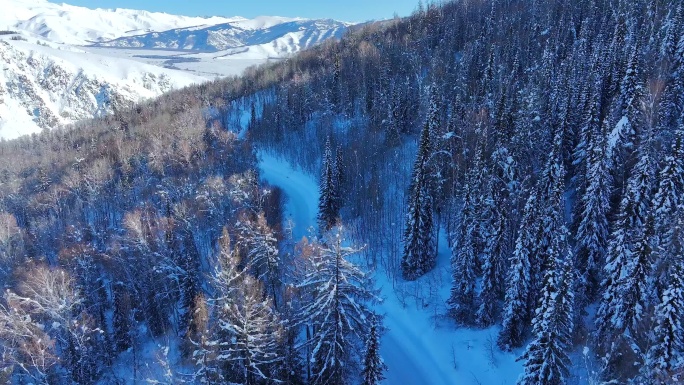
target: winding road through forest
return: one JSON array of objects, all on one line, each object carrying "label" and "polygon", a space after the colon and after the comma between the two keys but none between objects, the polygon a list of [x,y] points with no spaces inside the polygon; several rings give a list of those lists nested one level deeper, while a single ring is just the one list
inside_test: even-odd
[{"label": "winding road through forest", "polygon": [[[450,367],[448,360],[438,354],[430,343],[434,339],[428,338],[433,327],[426,319],[426,315],[402,307],[392,290],[384,271],[379,271],[376,277],[377,283],[382,283],[381,292],[385,301],[376,307],[377,312],[385,315],[384,323],[388,330],[383,336],[381,343],[381,354],[388,368],[384,383],[390,385],[450,385],[463,382],[457,380],[456,371]],[[288,198],[285,210],[285,219],[291,219],[294,223],[293,236],[295,240],[308,235],[308,229],[316,224],[318,197],[318,186],[315,180],[301,171],[294,169],[284,160],[262,152],[259,154],[261,177],[270,184],[281,188]]]}]

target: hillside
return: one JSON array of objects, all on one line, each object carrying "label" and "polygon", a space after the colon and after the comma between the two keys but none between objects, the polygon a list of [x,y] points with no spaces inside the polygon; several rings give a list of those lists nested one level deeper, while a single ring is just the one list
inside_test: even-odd
[{"label": "hillside", "polygon": [[222,76],[237,75],[250,66],[282,58],[313,46],[327,39],[339,39],[350,24],[329,20],[317,20],[264,16],[251,19],[240,17],[189,17],[125,9],[92,9],[38,0],[25,1],[8,0],[0,17],[0,29],[8,32],[0,37],[2,55],[0,81],[0,138],[10,139],[109,113],[170,90]]},{"label": "hillside", "polygon": [[83,45],[115,39],[124,36],[128,36],[151,32],[160,32],[178,28],[205,26],[240,20],[242,18],[234,18],[214,17],[208,18],[190,17],[149,12],[141,10],[117,9],[93,9],[74,6],[63,3],[59,4],[44,0],[6,0],[3,5],[3,13],[0,17],[0,28],[10,30],[20,30],[53,42],[74,45]]},{"label": "hillside", "polygon": [[683,367],[684,273],[682,269],[684,213],[684,9],[665,0],[582,0],[568,3],[498,0],[489,2],[451,2],[419,8],[411,17],[361,26],[338,41],[327,41],[286,59],[246,71],[244,75],[174,91],[107,116],[27,138],[0,143],[0,283],[7,289],[0,303],[0,343],[6,352],[1,361],[11,381],[27,383],[113,383],[362,384],[449,384],[678,384]]},{"label": "hillside", "polygon": [[0,138],[10,139],[55,128],[81,120],[110,114],[119,109],[126,109],[140,100],[157,96],[172,89],[202,83],[207,79],[178,71],[164,69],[130,60],[94,55],[78,49],[59,46],[40,45],[0,38]]}]

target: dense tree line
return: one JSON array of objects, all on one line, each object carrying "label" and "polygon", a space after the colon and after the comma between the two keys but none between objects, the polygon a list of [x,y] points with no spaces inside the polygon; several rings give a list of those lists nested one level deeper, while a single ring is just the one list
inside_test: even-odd
[{"label": "dense tree line", "polygon": [[[568,384],[573,348],[586,344],[600,366],[600,381],[672,383],[683,375],[681,327],[683,307],[681,270],[684,179],[684,5],[668,0],[617,0],[543,1],[495,0],[487,2],[459,1],[421,7],[410,17],[358,26],[338,42],[328,42],[282,62],[248,70],[244,77],[217,81],[168,95],[87,125],[0,144],[2,168],[0,227],[1,282],[9,288],[0,308],[5,367],[10,375],[53,383],[64,381],[91,382],[107,373],[93,371],[88,359],[100,354],[111,362],[119,352],[133,351],[144,336],[171,334],[184,341],[185,357],[194,368],[176,381],[264,383],[282,378],[289,383],[376,383],[383,375],[374,335],[380,331],[367,307],[330,298],[373,299],[364,272],[345,258],[351,253],[362,252],[370,264],[388,271],[399,285],[410,280],[421,286],[434,269],[442,233],[451,247],[452,288],[445,309],[459,327],[501,326],[497,346],[505,351],[525,346],[523,384]],[[311,174],[320,175],[319,239],[305,240],[289,253],[275,252],[281,218],[277,190],[264,195],[255,168],[251,142],[280,153]],[[352,239],[368,246],[360,252],[343,244],[331,229],[344,222]],[[243,110],[252,113],[245,139],[235,136]],[[40,291],[54,286],[59,300]]]},{"label": "dense tree line", "polygon": [[[684,7],[677,1],[582,0],[573,2],[497,0],[486,2],[459,1],[421,7],[411,17],[364,25],[337,43],[325,44],[263,71],[282,77],[278,83],[262,87],[252,100],[257,106],[250,134],[261,145],[274,149],[313,173],[329,164],[325,143],[329,139],[342,149],[345,174],[354,176],[343,181],[344,199],[338,215],[368,247],[368,258],[394,274],[397,280],[419,280],[432,270],[441,228],[449,235],[453,283],[446,309],[462,327],[502,325],[498,347],[507,350],[527,345],[525,374],[520,381],[527,384],[567,383],[570,372],[570,352],[580,343],[590,347],[601,369],[599,375],[603,381],[675,381],[682,372],[678,327],[683,309],[678,303],[677,262],[682,253],[677,222],[682,210],[682,133],[684,129]],[[250,79],[263,82],[266,74],[252,73]],[[589,308],[597,308],[595,316],[586,317]]]},{"label": "dense tree line", "polygon": [[[279,189],[260,183],[255,152],[248,137],[240,138],[234,116],[241,113],[238,104],[225,101],[208,102],[210,93],[201,86],[182,90],[106,118],[0,144],[2,175],[0,199],[1,241],[0,283],[6,290],[0,302],[1,371],[9,383],[79,384],[154,381],[206,384],[233,383],[253,384],[344,383],[361,376],[366,331],[370,329],[371,314],[367,302],[375,300],[366,272],[345,258],[358,251],[342,243],[341,230],[333,231],[337,218],[310,241],[286,239],[282,213],[283,197]],[[156,361],[146,349],[151,340],[161,344]],[[374,379],[383,373],[377,358],[370,357]],[[341,170],[334,168],[335,187],[342,178]],[[336,294],[324,303],[333,285]],[[376,324],[375,351],[380,330]],[[150,364],[163,372],[150,371]]]}]

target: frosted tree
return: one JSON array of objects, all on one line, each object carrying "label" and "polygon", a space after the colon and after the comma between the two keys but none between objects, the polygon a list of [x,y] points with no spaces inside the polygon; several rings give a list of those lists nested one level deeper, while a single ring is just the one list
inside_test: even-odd
[{"label": "frosted tree", "polygon": [[671,232],[674,241],[671,249],[666,251],[671,253],[672,262],[669,266],[669,279],[666,287],[655,310],[655,325],[650,337],[650,345],[642,372],[644,379],[664,384],[677,382],[677,376],[681,376],[684,371],[684,341],[681,334],[684,318],[684,270],[682,257],[684,257],[684,206],[680,206],[676,224]]},{"label": "frosted tree", "polygon": [[505,270],[506,260],[512,252],[513,236],[511,220],[512,212],[511,202],[518,187],[515,175],[515,164],[506,147],[498,141],[497,148],[492,155],[494,166],[492,174],[487,176],[482,202],[483,218],[483,223],[480,227],[480,234],[484,244],[482,255],[482,288],[478,295],[478,307],[476,313],[476,323],[481,327],[488,327],[493,325],[500,312],[499,303],[505,292]]},{"label": "frosted tree", "polygon": [[246,258],[246,265],[249,266],[251,273],[263,282],[265,286],[267,294],[271,297],[272,301],[277,305],[277,298],[280,288],[280,260],[278,246],[278,241],[274,232],[267,223],[264,213],[260,212],[254,219],[246,215],[241,216],[236,226],[239,232],[239,240],[238,244],[245,250]]},{"label": "frosted tree", "polygon": [[658,178],[658,188],[653,200],[655,235],[655,246],[656,260],[655,271],[656,275],[655,284],[658,291],[662,291],[663,286],[667,284],[669,267],[670,263],[668,250],[675,240],[672,236],[672,223],[676,222],[677,211],[681,209],[682,197],[684,193],[684,121],[682,121],[682,127],[678,130],[670,153],[666,157]]},{"label": "frosted tree", "polygon": [[[579,203],[581,214],[576,236],[575,254],[581,280],[580,284],[582,288],[581,292],[577,294],[584,306],[596,297],[600,281],[600,271],[606,253],[609,230],[608,215],[610,208],[610,198],[611,180],[605,156],[606,143],[605,136],[598,132],[591,142],[587,156],[587,185],[586,190]],[[578,313],[582,309],[576,309]]]},{"label": "frosted tree", "polygon": [[360,250],[344,246],[342,236],[338,228],[334,233],[328,233],[323,244],[314,244],[314,251],[309,257],[310,266],[306,274],[296,286],[310,297],[300,311],[300,323],[312,326],[313,333],[307,343],[311,346],[309,359],[312,364],[310,380],[312,384],[346,384],[350,374],[360,362],[359,352],[355,351],[369,334],[370,325],[373,315],[367,303],[377,298],[371,290],[372,285],[367,274],[346,259]]},{"label": "frosted tree", "polygon": [[375,316],[373,321],[371,321],[369,333],[365,343],[365,349],[363,363],[362,378],[363,380],[362,385],[379,385],[384,378],[384,373],[387,369],[387,368],[380,354],[379,348],[380,340],[380,327]]},{"label": "frosted tree", "polygon": [[122,285],[118,285],[113,289],[114,301],[114,310],[112,319],[113,331],[113,345],[116,352],[125,351],[131,347],[133,342],[134,323],[133,310],[131,301],[131,297]]},{"label": "frosted tree", "polygon": [[241,267],[239,257],[230,247],[230,240],[225,229],[220,242],[220,250],[218,258],[218,266],[214,275],[214,287],[217,294],[211,301],[217,314],[215,338],[206,345],[212,346],[216,353],[215,360],[227,364],[231,369],[226,379],[238,381],[251,385],[267,381],[277,381],[277,378],[271,378],[269,368],[281,360],[277,353],[282,335],[279,318],[273,309],[271,299],[265,296],[261,282],[250,275]]},{"label": "frosted tree", "polygon": [[322,234],[334,227],[338,220],[339,212],[339,199],[336,182],[336,178],[332,155],[332,151],[329,136],[326,142],[322,164],[321,179],[319,185],[319,207],[318,220],[319,230]]},{"label": "frosted tree", "polygon": [[[588,183],[590,183],[590,173],[592,158],[597,157],[593,153],[595,144],[598,143],[598,137],[601,133],[600,110],[600,98],[595,91],[590,91],[588,97],[589,110],[586,112],[586,116],[582,125],[579,131],[579,140],[572,154],[573,161],[572,162],[574,174],[573,181],[577,196],[582,200],[586,192]],[[575,224],[577,224],[585,217],[582,215],[583,205],[576,205],[576,211],[574,216]]]},{"label": "frosted tree", "polygon": [[520,359],[525,361],[525,371],[518,381],[518,385],[558,385],[567,384],[571,362],[568,355],[571,345],[573,327],[574,283],[574,276],[570,253],[566,241],[567,232],[557,234],[558,239],[549,251],[551,258],[545,272],[540,302],[533,319],[533,339]]},{"label": "frosted tree", "polygon": [[494,324],[499,311],[499,302],[504,292],[504,281],[505,275],[504,270],[505,256],[508,251],[508,236],[506,219],[503,212],[503,208],[496,206],[497,193],[487,198],[485,202],[489,210],[488,227],[487,232],[482,235],[485,240],[482,261],[482,288],[478,295],[477,303],[476,318],[476,323],[481,327],[488,327]]},{"label": "frosted tree", "polygon": [[530,299],[533,295],[533,282],[535,275],[534,264],[538,263],[534,260],[535,246],[534,242],[538,234],[538,195],[534,190],[528,198],[523,212],[523,216],[520,226],[520,230],[513,255],[511,259],[506,289],[502,326],[497,342],[500,348],[507,350],[522,346],[525,336],[526,328],[531,316]]},{"label": "frosted tree", "polygon": [[529,197],[525,206],[508,279],[502,328],[498,342],[500,347],[507,349],[521,346],[523,341],[528,322],[537,303],[540,293],[539,283],[543,280],[543,274],[549,259],[554,257],[551,253],[555,238],[564,230],[564,211],[561,204],[564,191],[564,182],[565,172],[561,156],[563,129],[556,129],[551,150],[534,192]]},{"label": "frosted tree", "polygon": [[346,176],[344,168],[345,167],[343,158],[342,149],[338,147],[335,152],[335,157],[332,168],[333,174],[333,182],[336,194],[336,199],[335,203],[334,208],[338,215],[344,204],[344,192],[345,180]]},{"label": "frosted tree", "polygon": [[193,312],[189,332],[188,344],[191,345],[186,349],[193,351],[189,358],[194,365],[194,371],[188,375],[185,382],[195,384],[205,384],[220,383],[221,379],[220,370],[216,359],[217,349],[213,346],[209,326],[209,309],[208,304],[203,294],[199,294],[195,300],[195,311]]},{"label": "frosted tree", "polygon": [[653,232],[653,226],[650,208],[654,172],[649,140],[644,140],[638,151],[640,156],[627,181],[626,190],[620,204],[618,220],[611,235],[602,284],[603,294],[600,301],[596,319],[599,352],[605,356],[602,376],[606,380],[619,380],[623,381],[634,376],[634,362],[642,363],[643,355],[646,314],[651,302],[651,285],[650,278],[653,261],[651,239]]},{"label": "frosted tree", "polygon": [[401,262],[402,276],[408,280],[414,280],[433,269],[436,264],[435,238],[433,224],[432,197],[429,175],[430,171],[429,164],[432,153],[432,147],[430,125],[426,123],[421,132],[418,151],[414,165],[408,196],[408,210],[403,240],[405,244]]},{"label": "frosted tree", "polygon": [[476,272],[477,257],[475,249],[477,223],[475,219],[476,201],[469,183],[466,183],[464,194],[464,203],[460,217],[460,223],[453,246],[451,263],[452,275],[452,284],[450,297],[447,303],[451,314],[458,323],[464,325],[473,325],[476,306],[475,300],[476,296],[475,286],[477,277]]}]

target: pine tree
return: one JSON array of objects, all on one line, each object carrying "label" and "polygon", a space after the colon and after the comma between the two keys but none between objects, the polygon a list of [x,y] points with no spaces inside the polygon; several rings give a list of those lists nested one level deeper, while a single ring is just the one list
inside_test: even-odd
[{"label": "pine tree", "polygon": [[492,195],[486,198],[485,203],[489,211],[487,221],[487,231],[482,234],[485,239],[485,246],[483,251],[482,278],[482,289],[478,295],[478,307],[476,311],[476,323],[481,327],[488,327],[494,324],[499,312],[498,304],[504,292],[504,266],[505,256],[508,252],[508,234],[505,202],[501,198],[500,194],[492,191],[491,187],[487,189]]},{"label": "pine tree", "polygon": [[[581,208],[581,215],[576,237],[575,253],[581,281],[582,290],[577,294],[584,307],[596,297],[600,283],[600,268],[605,257],[609,229],[608,216],[610,208],[610,177],[605,156],[606,142],[604,133],[598,133],[593,139],[589,147],[587,174],[587,188],[579,204]],[[578,313],[582,309],[576,309]]]},{"label": "pine tree", "polygon": [[528,199],[525,206],[508,279],[502,328],[498,341],[500,347],[507,350],[522,345],[527,325],[540,295],[539,282],[543,281],[544,269],[549,259],[553,257],[550,253],[555,240],[564,229],[564,210],[561,204],[563,196],[565,172],[561,155],[563,140],[563,129],[557,128],[553,137],[552,148],[535,189]]},{"label": "pine tree", "polygon": [[603,294],[601,298],[596,318],[598,350],[605,357],[602,373],[603,379],[624,381],[635,376],[635,366],[631,363],[640,363],[643,359],[643,354],[646,313],[650,305],[651,287],[650,277],[653,262],[651,239],[653,228],[650,205],[654,174],[650,147],[651,143],[647,134],[638,150],[639,160],[631,172],[620,206],[619,217],[612,234],[608,250],[602,285]]},{"label": "pine tree", "polygon": [[305,302],[299,316],[300,324],[311,325],[314,332],[307,344],[311,347],[311,356],[307,358],[312,363],[311,384],[317,385],[321,384],[341,385],[347,383],[348,375],[360,362],[360,358],[354,348],[358,344],[362,343],[369,332],[370,327],[369,323],[373,315],[367,303],[377,298],[371,290],[370,278],[358,267],[346,259],[360,250],[342,245],[343,240],[339,230],[334,233],[328,233],[324,244],[313,244],[315,251],[310,257],[310,269],[297,285],[299,289],[311,296],[310,300]]},{"label": "pine tree", "polygon": [[571,343],[573,327],[573,307],[574,303],[573,282],[574,273],[569,250],[565,238],[567,234],[556,234],[558,238],[549,251],[551,258],[550,263],[546,269],[541,298],[533,320],[533,340],[528,346],[525,353],[518,359],[525,360],[525,371],[517,383],[521,385],[558,385],[567,384],[571,362],[568,354],[571,347]]},{"label": "pine tree", "polygon": [[401,264],[402,274],[405,279],[414,280],[432,270],[436,266],[435,244],[433,224],[432,199],[429,176],[429,163],[432,153],[430,125],[426,124],[421,132],[418,153],[414,165],[411,183],[409,189],[408,210],[404,235],[404,249]]},{"label": "pine tree", "polygon": [[334,209],[338,214],[338,215],[344,204],[344,192],[345,180],[346,176],[344,170],[344,162],[343,157],[342,150],[339,146],[335,153],[335,157],[332,168],[333,172],[333,181],[335,189],[335,193],[336,201],[335,199]]},{"label": "pine tree", "polygon": [[[588,187],[589,179],[589,170],[591,167],[591,158],[595,156],[592,148],[595,143],[599,143],[597,136],[601,135],[600,116],[600,101],[599,96],[595,91],[590,93],[588,103],[590,108],[586,113],[585,120],[580,129],[579,136],[579,140],[573,152],[573,182],[577,195],[582,199]],[[580,212],[575,214],[575,223],[579,222],[584,217]],[[581,205],[576,206],[581,209]]]},{"label": "pine tree", "polygon": [[681,376],[684,369],[684,340],[681,334],[684,318],[684,269],[683,265],[684,249],[684,206],[679,205],[678,220],[671,232],[674,242],[671,249],[665,252],[672,253],[672,262],[669,266],[669,279],[666,287],[655,310],[655,325],[650,340],[650,347],[645,360],[642,376],[651,383],[666,384],[677,382],[677,376]]},{"label": "pine tree", "polygon": [[499,315],[499,304],[505,293],[505,272],[506,260],[512,252],[513,236],[511,221],[512,211],[511,202],[518,187],[515,175],[515,165],[506,147],[497,139],[496,149],[492,156],[495,171],[487,177],[482,205],[484,222],[480,229],[480,233],[484,243],[482,262],[482,288],[478,296],[478,308],[476,312],[476,323],[481,327],[488,327],[494,324]]},{"label": "pine tree", "polygon": [[533,294],[533,281],[535,274],[534,245],[533,241],[536,237],[538,228],[537,222],[538,210],[538,195],[534,190],[528,198],[523,212],[523,216],[520,226],[520,233],[516,241],[515,250],[511,259],[506,289],[502,326],[497,342],[500,349],[507,350],[522,346],[525,336],[526,328],[531,316],[529,307],[530,298]]},{"label": "pine tree", "polygon": [[476,231],[475,210],[475,197],[468,181],[464,189],[464,205],[461,211],[461,221],[456,239],[453,245],[451,264],[452,274],[452,281],[451,293],[448,303],[449,311],[459,325],[470,325],[474,323],[476,293],[475,289],[476,281],[476,270],[477,256],[475,250],[475,235]]},{"label": "pine tree", "polygon": [[320,232],[324,233],[334,227],[338,220],[339,213],[338,211],[339,199],[335,177],[336,177],[333,163],[331,146],[329,136],[325,145],[325,150],[322,165],[321,179],[319,186],[319,204],[318,223]]},{"label": "pine tree", "polygon": [[362,376],[363,380],[362,385],[379,385],[384,378],[384,373],[387,369],[380,355],[379,348],[380,339],[378,322],[375,320],[371,322],[369,333],[365,343],[365,349]]},{"label": "pine tree", "polygon": [[659,183],[657,191],[653,199],[655,235],[654,240],[654,246],[656,255],[655,276],[656,289],[660,292],[667,285],[669,266],[671,262],[668,258],[670,255],[667,251],[674,240],[671,233],[672,225],[676,220],[678,210],[684,200],[684,145],[684,121],[677,133],[670,154],[665,158],[663,167],[658,176]]}]

